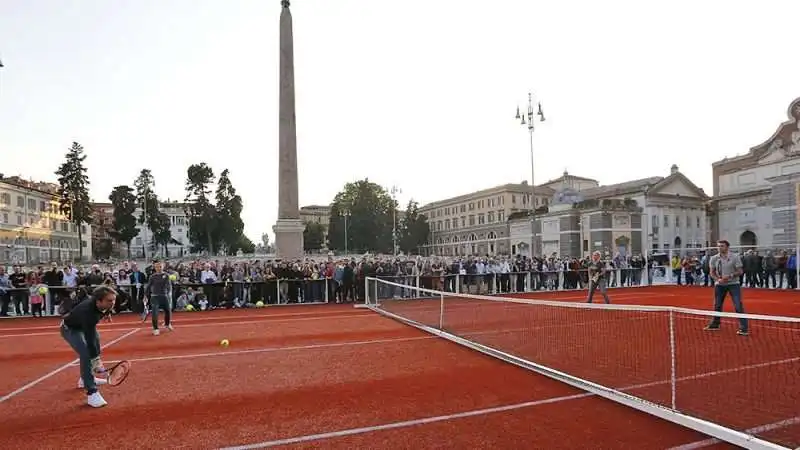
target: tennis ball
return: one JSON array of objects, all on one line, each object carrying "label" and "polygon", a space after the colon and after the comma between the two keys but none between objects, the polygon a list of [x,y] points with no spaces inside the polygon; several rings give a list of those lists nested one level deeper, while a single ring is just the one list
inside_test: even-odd
[{"label": "tennis ball", "polygon": [[194,311],[194,306],[190,304],[186,306],[186,311]]},{"label": "tennis ball", "polygon": [[42,295],[44,295],[48,293],[48,288],[43,286],[38,289],[38,293]]},{"label": "tennis ball", "polygon": [[229,342],[227,339],[223,339],[222,341],[221,339],[220,345],[223,347],[228,347],[230,343]]},{"label": "tennis ball", "polygon": [[255,306],[259,308],[264,307],[264,303],[263,301],[259,301],[255,304],[257,305]]},{"label": "tennis ball", "polygon": [[169,276],[169,280],[172,281],[177,281],[177,275],[175,274],[170,274]]}]

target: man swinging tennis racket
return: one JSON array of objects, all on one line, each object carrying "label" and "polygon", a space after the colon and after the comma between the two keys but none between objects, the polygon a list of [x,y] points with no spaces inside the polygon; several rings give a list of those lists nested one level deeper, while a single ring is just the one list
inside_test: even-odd
[{"label": "man swinging tennis racket", "polygon": [[86,388],[88,405],[95,408],[104,407],[107,403],[98,390],[96,386],[106,384],[108,380],[101,378],[96,378],[95,374],[101,373],[105,370],[100,359],[100,344],[97,329],[98,322],[111,312],[117,296],[116,291],[108,286],[100,286],[94,290],[90,297],[74,306],[71,310],[64,313],[60,331],[63,338],[78,355],[81,375],[78,384],[78,388]]},{"label": "man swinging tennis racket", "polygon": [[600,292],[604,299],[606,304],[610,304],[610,300],[607,294],[607,283],[606,278],[607,270],[606,265],[601,259],[601,253],[598,251],[594,251],[592,255],[591,261],[588,267],[589,275],[589,281],[590,285],[588,294],[587,303],[592,303],[595,291],[599,288]]}]

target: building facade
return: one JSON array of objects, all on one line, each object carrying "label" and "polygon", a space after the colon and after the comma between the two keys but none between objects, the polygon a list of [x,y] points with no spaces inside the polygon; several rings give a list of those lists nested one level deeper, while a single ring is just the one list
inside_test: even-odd
[{"label": "building facade", "polygon": [[[430,227],[429,242],[424,251],[425,253],[445,256],[509,254],[507,218],[513,213],[530,210],[532,189],[530,185],[524,182],[519,184],[507,184],[456,197],[427,204],[420,208],[420,213],[425,215]],[[534,204],[536,208],[546,207],[554,193],[553,189],[546,186],[536,186]],[[529,227],[528,242],[532,233]]]},{"label": "building facade", "polygon": [[25,180],[19,177],[4,177],[0,176],[0,262],[6,264],[43,264],[53,262],[64,263],[78,261],[82,248],[83,260],[87,261],[92,259],[91,226],[87,224],[81,226],[79,239],[78,228],[59,211],[58,187],[54,184]]},{"label": "building facade", "polygon": [[771,137],[764,142],[750,149],[747,154],[721,160],[712,164],[714,196],[712,206],[714,213],[712,221],[713,230],[712,240],[727,239],[731,245],[767,249],[794,249],[800,238],[798,234],[798,192],[800,180],[800,97],[790,103],[787,114],[788,120],[779,125]]},{"label": "building facade", "polygon": [[[131,242],[130,249],[130,257],[134,259],[141,259],[145,257],[145,249],[147,257],[176,258],[190,255],[191,245],[189,237],[189,219],[185,209],[185,204],[176,202],[162,202],[159,207],[161,212],[167,214],[170,220],[171,241],[167,245],[154,248],[152,240],[152,232],[140,224],[139,233]],[[93,203],[93,232],[92,238],[94,247],[98,249],[98,257],[129,258],[127,244],[116,242],[111,235],[113,228],[113,206],[109,203]],[[138,219],[142,216],[142,208],[137,208],[133,215]]]},{"label": "building facade", "polygon": [[[668,176],[658,176],[598,187],[584,181],[589,179],[571,176],[567,173],[562,177],[550,186],[555,192],[547,212],[536,216],[537,239],[534,255],[585,256],[596,250],[610,253],[637,254],[667,251],[677,248],[680,254],[707,245],[707,205],[709,200],[706,194],[673,165]],[[530,218],[516,215],[509,222],[509,247],[512,254],[528,255],[525,243],[529,241]]]}]

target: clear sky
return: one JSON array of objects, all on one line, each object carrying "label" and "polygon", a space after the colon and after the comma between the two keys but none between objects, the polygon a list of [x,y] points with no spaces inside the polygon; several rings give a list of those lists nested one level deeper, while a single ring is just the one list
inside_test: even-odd
[{"label": "clear sky", "polygon": [[[411,197],[423,203],[531,177],[527,131],[514,120],[516,106],[523,106],[529,89],[543,102],[547,119],[535,132],[535,180],[538,184],[564,172],[596,178],[605,184],[668,173],[672,163],[711,194],[711,162],[741,153],[769,138],[786,116],[787,105],[800,95],[800,0],[673,0],[669,1],[523,0],[292,0],[295,34],[300,204],[327,204],[344,183],[365,177],[387,186],[400,186],[402,205]],[[280,0],[0,0],[0,105],[0,173],[56,181],[53,174],[74,139],[86,147],[94,200],[105,202],[113,185],[130,184],[142,168],[152,169],[161,198],[183,199],[187,165],[204,161],[220,172],[227,167],[245,204],[246,234],[256,240],[275,223],[277,213],[278,31]]]}]

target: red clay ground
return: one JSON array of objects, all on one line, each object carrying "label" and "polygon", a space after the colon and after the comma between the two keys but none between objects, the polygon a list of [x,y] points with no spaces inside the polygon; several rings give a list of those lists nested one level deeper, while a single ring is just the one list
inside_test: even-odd
[{"label": "red clay ground", "polygon": [[[61,342],[53,319],[0,321],[0,448],[30,449],[79,447],[164,448],[216,448],[262,443],[260,447],[284,445],[295,448],[667,448],[709,440],[706,436],[578,391],[563,384],[431,336],[374,313],[345,306],[333,305],[314,307],[280,307],[257,310],[177,314],[175,332],[153,337],[133,316],[121,317],[100,329],[105,344],[121,339],[103,351],[105,359],[132,359],[134,371],[123,386],[102,389],[110,405],[98,411],[84,406],[84,394],[75,388],[78,367],[61,368],[75,359],[65,343]],[[563,360],[577,371],[598,369],[597,360],[584,363],[572,356],[581,335],[573,330],[584,330],[588,342],[606,343],[607,356],[619,355],[624,345],[614,327],[532,328],[525,333],[498,333],[521,323],[516,310],[509,308],[506,316],[485,316],[503,322],[506,328],[474,326],[474,317],[456,309],[452,324],[479,341],[519,344],[522,352],[535,351],[535,341],[548,338],[565,349],[563,340],[571,336],[570,352],[560,352]],[[644,324],[659,326],[658,320],[644,319],[626,329],[632,334],[643,332],[647,342],[645,363],[658,366],[659,382],[663,366],[661,336],[645,330]],[[646,373],[637,375],[637,358],[627,358],[611,372],[621,384],[653,381]],[[696,389],[718,388],[722,394],[731,385],[709,374],[678,400],[690,405]],[[657,399],[669,395],[663,384],[641,388]],[[770,380],[769,372],[754,367],[745,379]],[[45,375],[43,380],[6,399],[7,394]],[[779,386],[760,386],[766,397],[780,391]],[[724,346],[725,336],[699,336]],[[678,327],[691,340],[693,324]],[[217,344],[224,337],[233,344],[225,350]],[[622,291],[612,291],[615,301],[622,302]],[[540,356],[555,359],[558,352],[544,353]],[[636,289],[637,295],[658,291]],[[710,441],[703,444],[726,449]],[[755,386],[738,386],[749,391]],[[508,341],[509,334],[520,340]]]}]

